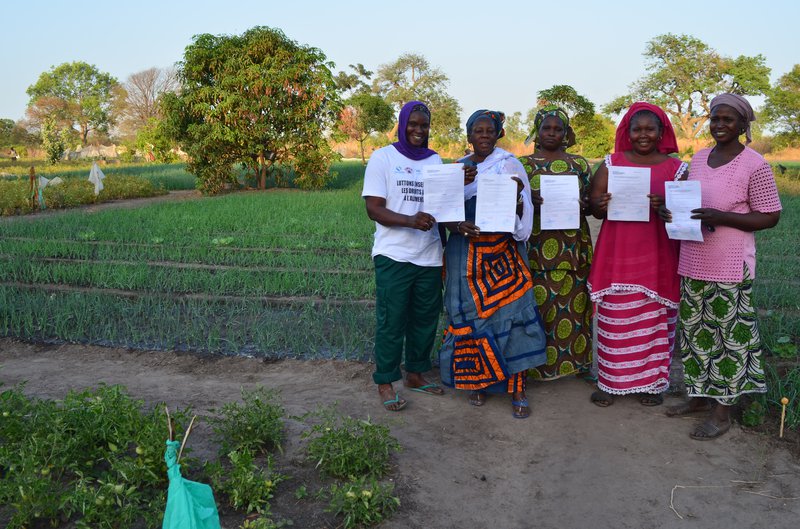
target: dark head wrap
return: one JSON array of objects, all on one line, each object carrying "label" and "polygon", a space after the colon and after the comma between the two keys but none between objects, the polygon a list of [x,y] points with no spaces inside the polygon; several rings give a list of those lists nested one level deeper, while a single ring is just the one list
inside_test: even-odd
[{"label": "dark head wrap", "polygon": [[398,137],[398,141],[392,144],[396,149],[407,158],[417,161],[425,159],[437,153],[429,148],[427,140],[422,146],[418,147],[411,145],[406,138],[406,131],[410,115],[415,111],[424,112],[430,119],[431,113],[425,104],[419,101],[410,101],[403,106],[399,114]]},{"label": "dark head wrap", "polygon": [[546,105],[539,110],[535,116],[533,128],[524,143],[528,145],[532,142],[537,143],[538,136],[538,132],[544,120],[550,116],[556,116],[561,120],[565,129],[564,142],[563,146],[565,149],[575,144],[575,134],[572,128],[569,124],[569,117],[565,111],[556,105]]},{"label": "dark head wrap", "polygon": [[665,112],[659,106],[644,102],[636,102],[630,107],[617,128],[615,142],[615,152],[620,152],[632,150],[633,148],[630,138],[629,130],[632,117],[638,112],[644,110],[654,113],[660,121],[662,126],[662,135],[658,142],[657,147],[658,151],[664,154],[668,154],[678,152],[677,140],[671,122]]},{"label": "dark head wrap", "polygon": [[746,144],[749,144],[752,140],[750,123],[756,120],[754,112],[750,104],[743,96],[730,93],[723,93],[713,98],[710,103],[709,107],[712,112],[715,106],[722,105],[727,105],[733,108],[742,116],[746,124],[745,132],[746,136]]},{"label": "dark head wrap", "polygon": [[505,120],[505,116],[504,112],[481,109],[474,112],[468,119],[466,125],[466,129],[467,135],[471,134],[474,123],[481,118],[487,118],[493,121],[497,134],[497,139],[502,138],[505,134],[503,126]]}]

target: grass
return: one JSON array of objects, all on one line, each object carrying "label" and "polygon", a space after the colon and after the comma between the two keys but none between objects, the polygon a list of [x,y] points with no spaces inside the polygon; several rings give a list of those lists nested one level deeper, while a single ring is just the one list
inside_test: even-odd
[{"label": "grass", "polygon": [[[170,164],[136,163],[119,163],[99,164],[105,176],[126,176],[140,178],[151,182],[154,187],[166,190],[173,190],[196,189],[196,178],[185,170],[185,164],[181,162]],[[34,166],[37,176],[43,176],[49,179],[59,177],[65,180],[70,179],[87,179],[93,162],[79,161],[65,161],[53,166],[47,164],[41,160],[27,160],[13,164],[7,160],[0,160],[0,180],[7,180],[22,179],[27,182],[30,167]]]},{"label": "grass", "polygon": [[156,204],[126,211],[72,211],[51,217],[8,220],[0,228],[0,334],[38,340],[52,340],[278,357],[287,356],[331,356],[362,358],[372,350],[374,285],[370,253],[373,224],[367,219],[359,192],[364,168],[356,162],[336,165],[337,177],[328,191],[311,193],[292,190],[240,193],[177,203]]}]

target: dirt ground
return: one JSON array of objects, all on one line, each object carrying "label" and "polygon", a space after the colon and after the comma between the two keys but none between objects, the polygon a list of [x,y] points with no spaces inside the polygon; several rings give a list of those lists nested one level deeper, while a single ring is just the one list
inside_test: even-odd
[{"label": "dirt ground", "polygon": [[[370,376],[371,365],[354,362],[289,360],[272,362],[247,358],[202,357],[186,354],[73,345],[43,345],[0,339],[0,380],[5,386],[27,381],[26,392],[41,397],[61,399],[69,389],[93,388],[101,382],[125,385],[132,396],[152,405],[163,400],[172,408],[191,406],[199,415],[239,397],[241,387],[262,385],[279,390],[288,415],[297,415],[337,401],[341,412],[386,422],[404,448],[396,457],[394,476],[402,506],[381,529],[478,527],[558,529],[573,528],[795,528],[800,518],[800,472],[796,433],[789,442],[734,426],[726,436],[711,442],[694,442],[687,435],[697,419],[671,419],[663,416],[663,408],[645,408],[632,398],[622,398],[605,410],[590,404],[591,384],[575,378],[531,385],[532,416],[527,420],[513,420],[508,398],[492,397],[482,409],[467,405],[465,394],[450,390],[442,397],[403,392],[409,404],[403,412],[391,414],[382,409]],[[302,460],[301,423],[287,421],[288,438],[283,459],[296,463]],[[294,527],[335,527],[330,516],[294,516]],[[291,492],[301,483],[289,481],[272,503],[275,513],[286,512],[276,501],[295,502]],[[193,445],[201,445],[210,432],[202,425],[192,437]],[[210,457],[196,449],[193,456]]]}]

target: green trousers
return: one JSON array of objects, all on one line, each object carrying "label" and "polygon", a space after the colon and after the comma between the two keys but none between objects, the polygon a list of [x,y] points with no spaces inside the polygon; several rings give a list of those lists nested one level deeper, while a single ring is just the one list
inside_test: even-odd
[{"label": "green trousers", "polygon": [[398,262],[379,254],[374,259],[376,275],[376,321],[375,356],[376,370],[372,377],[376,384],[387,384],[403,378],[400,369],[405,341],[405,368],[407,372],[421,373],[431,369],[431,352],[435,339],[439,316],[442,308],[442,267],[426,267],[404,262]]}]

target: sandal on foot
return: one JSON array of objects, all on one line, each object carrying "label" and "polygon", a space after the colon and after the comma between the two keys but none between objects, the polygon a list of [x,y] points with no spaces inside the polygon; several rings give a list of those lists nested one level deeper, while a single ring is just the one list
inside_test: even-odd
[{"label": "sandal on foot", "polygon": [[487,396],[486,392],[482,391],[472,391],[468,398],[468,402],[472,405],[478,407],[482,406],[486,403]]},{"label": "sandal on foot", "polygon": [[434,395],[441,396],[439,395],[444,395],[444,391],[438,384],[434,383],[430,383],[422,386],[416,387],[410,387],[406,385],[406,388],[412,391]]},{"label": "sandal on foot", "polygon": [[663,394],[641,394],[639,398],[641,405],[651,407],[658,406],[663,404]]},{"label": "sandal on foot", "polygon": [[724,425],[719,426],[709,421],[705,421],[690,434],[690,437],[695,440],[704,441],[711,440],[719,437],[728,431],[732,425],[729,419]]},{"label": "sandal on foot", "polygon": [[665,415],[669,417],[678,417],[690,415],[697,413],[709,412],[713,407],[708,402],[696,407],[692,407],[691,401],[684,402],[678,405],[669,407],[665,412]]},{"label": "sandal on foot", "polygon": [[406,406],[407,402],[400,397],[399,393],[395,393],[394,399],[387,400],[382,402],[384,408],[388,411],[396,412],[402,410]]},{"label": "sandal on foot", "polygon": [[611,406],[614,402],[614,399],[612,395],[603,391],[599,390],[592,393],[590,399],[592,403],[598,406],[603,408]]},{"label": "sandal on foot", "polygon": [[518,401],[512,399],[512,416],[517,419],[524,419],[530,417],[530,410],[528,401],[527,397],[523,399]]}]

